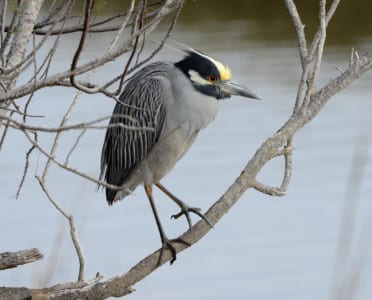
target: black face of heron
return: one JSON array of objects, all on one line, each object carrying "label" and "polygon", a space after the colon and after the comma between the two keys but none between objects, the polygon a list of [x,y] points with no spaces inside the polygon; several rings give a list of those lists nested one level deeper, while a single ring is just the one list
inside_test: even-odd
[{"label": "black face of heron", "polygon": [[223,99],[231,97],[232,95],[236,95],[248,98],[256,99],[260,99],[259,96],[247,88],[232,81],[231,80],[232,75],[230,69],[222,64],[222,63],[202,53],[194,51],[189,51],[187,56],[182,60],[176,63],[175,66],[180,69],[191,82],[196,90],[203,94],[219,99]]}]

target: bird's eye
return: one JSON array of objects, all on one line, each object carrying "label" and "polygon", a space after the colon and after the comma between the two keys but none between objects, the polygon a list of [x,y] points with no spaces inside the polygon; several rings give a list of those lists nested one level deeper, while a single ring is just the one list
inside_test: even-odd
[{"label": "bird's eye", "polygon": [[209,82],[213,82],[212,83],[217,81],[218,79],[218,77],[214,75],[209,75],[207,78]]}]

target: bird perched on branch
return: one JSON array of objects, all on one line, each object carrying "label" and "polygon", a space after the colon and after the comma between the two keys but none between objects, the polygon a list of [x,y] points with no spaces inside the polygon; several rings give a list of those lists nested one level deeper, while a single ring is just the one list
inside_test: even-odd
[{"label": "bird perched on branch", "polygon": [[169,240],[162,227],[153,198],[152,188],[154,184],[179,206],[181,211],[172,217],[176,218],[185,215],[191,229],[191,219],[189,213],[195,213],[211,225],[198,208],[190,207],[183,202],[166,189],[159,181],[169,172],[188,150],[201,130],[207,126],[215,117],[218,109],[218,102],[234,95],[255,99],[260,99],[258,95],[246,88],[232,81],[230,69],[218,61],[202,53],[192,49],[187,49],[185,57],[176,63],[168,62],[155,62],[143,68],[131,77],[127,83],[115,107],[106,133],[101,156],[101,177],[106,183],[119,187],[115,189],[106,187],[106,199],[110,205],[122,199],[134,191],[138,185],[143,185],[152,209],[160,235],[162,246],[159,258],[159,264],[165,248],[172,252],[171,264],[176,258],[176,251],[172,243],[177,242],[188,244],[181,240]]}]

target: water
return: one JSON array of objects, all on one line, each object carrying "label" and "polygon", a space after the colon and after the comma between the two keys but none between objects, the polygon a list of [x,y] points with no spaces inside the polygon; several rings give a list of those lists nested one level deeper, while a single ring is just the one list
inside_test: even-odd
[{"label": "water", "polygon": [[[344,198],[347,187],[352,158],[362,138],[370,138],[372,114],[371,87],[372,74],[368,74],[332,99],[314,120],[297,134],[294,141],[293,177],[286,196],[279,198],[271,197],[249,190],[211,232],[197,244],[178,255],[178,261],[172,266],[164,266],[136,285],[136,291],[127,299],[297,299],[329,299],[334,289],[333,282],[336,253]],[[163,180],[163,184],[191,205],[201,207],[204,212],[230,185],[262,142],[276,131],[290,115],[294,100],[299,73],[297,51],[293,42],[284,41],[271,44],[266,41],[250,41],[243,38],[236,26],[233,34],[221,31],[195,33],[194,28],[180,26],[173,37],[222,60],[232,68],[234,79],[263,96],[264,102],[235,98],[222,102],[217,119],[199,137],[190,151],[171,173]],[[69,238],[67,224],[46,199],[34,177],[35,173],[40,175],[45,159],[37,154],[33,154],[28,175],[19,200],[13,199],[24,165],[23,157],[29,146],[22,133],[11,133],[0,156],[0,196],[3,200],[0,220],[2,251],[12,251],[36,247],[45,255],[43,261],[0,272],[1,286],[12,285],[37,286],[75,280],[77,275],[77,260]],[[48,181],[50,192],[63,207],[74,215],[87,261],[86,277],[91,278],[98,272],[108,277],[123,273],[145,256],[159,247],[160,242],[151,211],[142,189],[138,188],[134,194],[113,207],[106,206],[103,192],[96,192],[94,184],[53,166]],[[350,266],[361,257],[359,253],[365,246],[371,248],[371,194],[372,164],[370,159],[366,167],[361,188],[356,219],[356,233]],[[74,94],[62,87],[40,91],[30,109],[30,113],[47,115],[47,118],[35,120],[35,124],[57,125]],[[101,129],[87,132],[70,160],[70,164],[93,176],[98,176],[100,150],[104,133]],[[113,101],[100,95],[82,95],[69,123],[81,122],[111,114]],[[345,68],[348,57],[347,47],[335,46],[326,49],[319,86],[339,74],[335,66]],[[169,216],[178,209],[157,191],[155,195],[165,228],[171,238],[187,229],[185,220],[170,220]],[[270,185],[280,185],[283,162],[278,158],[269,163],[259,175],[260,181]],[[357,299],[372,299],[371,261],[368,257],[363,265],[362,285],[358,289]],[[57,156],[63,159],[72,147],[78,131],[63,135]],[[120,72],[124,58],[110,64],[95,77],[99,82],[107,74]],[[74,42],[69,40],[60,53],[57,69],[69,64],[68,50]],[[164,49],[157,59],[177,59],[180,55],[169,49]],[[44,147],[50,146],[51,136],[40,135]],[[96,45],[89,55],[93,55],[105,41],[96,39]],[[368,48],[371,38],[358,46],[362,49]]]}]

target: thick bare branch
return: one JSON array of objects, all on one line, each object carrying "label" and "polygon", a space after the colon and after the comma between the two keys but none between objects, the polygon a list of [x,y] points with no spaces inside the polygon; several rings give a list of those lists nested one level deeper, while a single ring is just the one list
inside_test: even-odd
[{"label": "thick bare branch", "polygon": [[0,253],[0,270],[2,270],[11,268],[15,268],[21,265],[33,262],[39,260],[43,258],[43,256],[38,249],[34,248],[31,249],[23,250],[15,252],[8,252]]},{"label": "thick bare branch", "polygon": [[[27,48],[29,44],[30,39],[32,35],[33,28],[40,10],[43,0],[35,0],[33,1],[22,1],[21,4],[22,5],[21,9],[22,13],[21,14],[16,28],[15,33],[11,47],[7,59],[7,68],[10,68],[15,65],[22,61],[26,53]],[[13,86],[15,82],[11,82],[9,85],[9,89]]]}]

